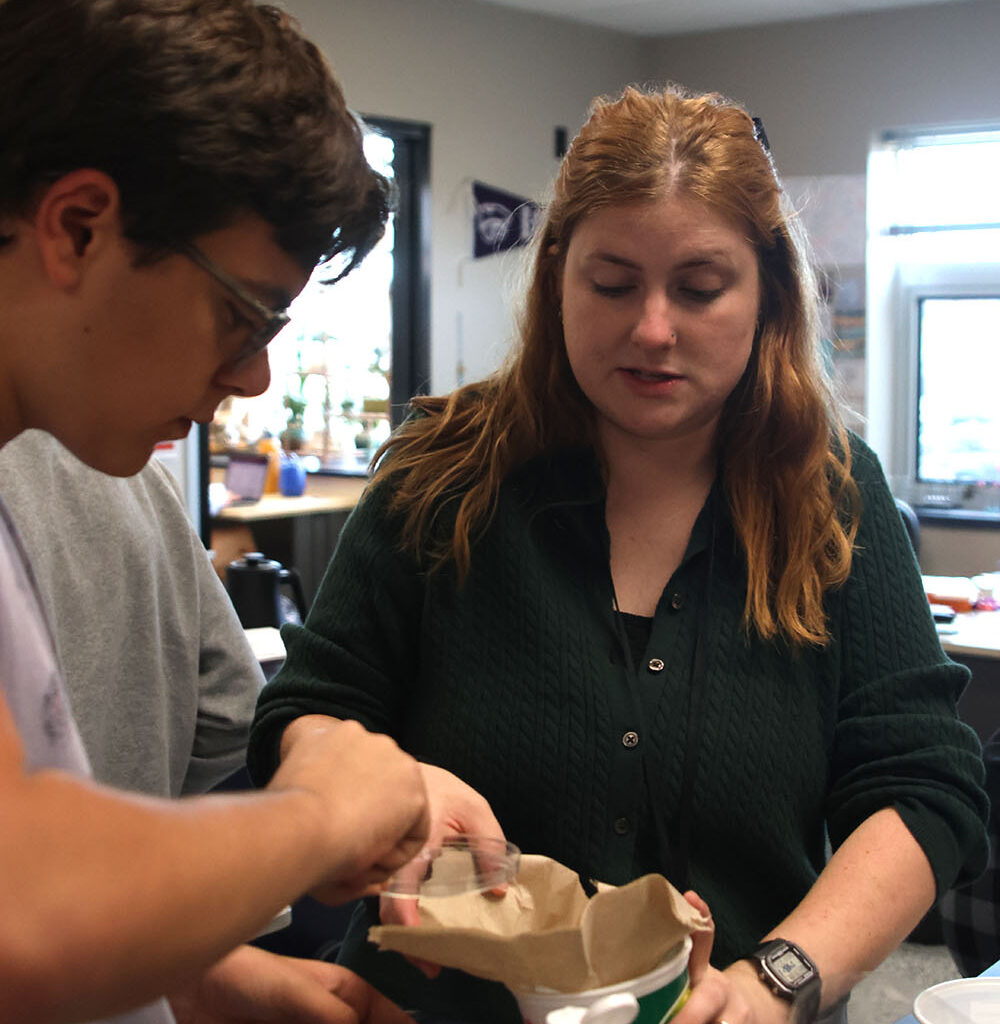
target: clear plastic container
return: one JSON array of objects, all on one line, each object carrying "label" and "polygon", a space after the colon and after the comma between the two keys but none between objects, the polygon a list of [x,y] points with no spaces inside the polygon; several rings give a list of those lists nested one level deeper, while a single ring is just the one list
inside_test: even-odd
[{"label": "clear plastic container", "polygon": [[520,851],[514,844],[495,838],[470,835],[453,835],[445,838],[440,845],[424,848],[389,880],[382,896],[405,899],[438,898],[495,890],[513,882],[519,870]]}]

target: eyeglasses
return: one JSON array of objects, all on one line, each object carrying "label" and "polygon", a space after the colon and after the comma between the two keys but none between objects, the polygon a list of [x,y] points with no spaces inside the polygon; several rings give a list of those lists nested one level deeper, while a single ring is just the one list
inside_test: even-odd
[{"label": "eyeglasses", "polygon": [[254,330],[240,351],[230,363],[230,367],[238,367],[247,362],[264,349],[289,322],[290,318],[286,309],[275,310],[265,305],[245,287],[192,244],[188,243],[179,250],[208,273],[244,305],[252,310],[257,319],[261,320],[261,326]]}]

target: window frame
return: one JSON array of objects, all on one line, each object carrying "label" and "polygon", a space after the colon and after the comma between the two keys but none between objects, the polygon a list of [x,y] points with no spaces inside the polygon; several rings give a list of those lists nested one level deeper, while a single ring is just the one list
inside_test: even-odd
[{"label": "window frame", "polygon": [[869,438],[881,458],[894,493],[913,505],[921,521],[966,526],[1000,527],[997,487],[970,483],[921,481],[917,475],[920,406],[920,301],[932,298],[1000,298],[1000,259],[987,262],[938,262],[900,259],[905,239],[920,235],[953,232],[955,237],[998,228],[993,223],[912,225],[892,217],[897,211],[893,193],[898,177],[894,161],[901,146],[931,139],[995,133],[1000,141],[1000,124],[960,125],[884,132],[873,141],[868,167],[868,234],[867,279],[869,322],[868,368]]},{"label": "window frame", "polygon": [[[393,164],[396,188],[395,237],[393,250],[394,270],[390,291],[392,338],[390,397],[390,426],[395,427],[403,420],[411,396],[428,393],[430,382],[431,229],[430,162],[432,125],[426,123],[363,113],[362,119],[368,128],[391,137],[395,145]],[[210,460],[209,425],[199,424],[195,443],[197,450],[197,500],[201,539],[206,548],[210,548],[211,522],[208,496],[211,470]]]},{"label": "window frame", "polygon": [[362,115],[367,126],[392,138],[395,146],[393,162],[394,177],[397,184],[396,239],[393,251],[394,271],[390,294],[393,330],[392,339],[390,398],[390,423],[394,427],[400,424],[411,396],[427,393],[430,381],[430,250],[431,246],[430,209],[430,160],[431,126],[425,123],[373,115]]},{"label": "window frame", "polygon": [[[900,316],[898,336],[903,343],[899,358],[906,371],[897,375],[898,389],[894,405],[899,412],[896,430],[898,448],[902,451],[904,472],[918,490],[957,490],[963,492],[976,488],[975,484],[958,481],[936,481],[919,477],[919,445],[921,382],[921,366],[920,309],[922,301],[932,299],[987,299],[1000,301],[1000,262],[988,264],[949,265],[899,265],[899,308]],[[963,499],[970,511],[974,511],[973,494]]]}]

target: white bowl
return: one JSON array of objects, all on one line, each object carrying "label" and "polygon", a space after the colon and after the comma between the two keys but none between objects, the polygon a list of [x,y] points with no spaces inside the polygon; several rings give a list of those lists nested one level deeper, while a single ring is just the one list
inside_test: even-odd
[{"label": "white bowl", "polygon": [[916,998],[914,1004],[914,1015],[921,1024],[1000,1024],[1000,977],[959,979],[941,983],[923,991]]}]

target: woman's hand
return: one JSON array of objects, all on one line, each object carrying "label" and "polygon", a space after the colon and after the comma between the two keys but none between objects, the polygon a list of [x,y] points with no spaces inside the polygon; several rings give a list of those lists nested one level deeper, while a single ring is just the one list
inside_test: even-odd
[{"label": "woman's hand", "polygon": [[281,746],[281,763],[268,787],[268,791],[296,790],[313,796],[316,822],[324,849],[323,857],[317,859],[318,881],[310,893],[325,903],[338,903],[378,892],[381,883],[413,857],[426,841],[429,824],[429,805],[419,764],[386,735],[370,733],[355,721],[340,721],[320,715],[306,715],[292,721],[284,730]]},{"label": "woman's hand", "polygon": [[420,768],[423,777],[429,803],[430,827],[427,842],[430,846],[438,845],[447,835],[468,834],[505,840],[504,833],[487,800],[475,790],[452,773],[442,768],[421,763]]},{"label": "woman's hand", "polygon": [[746,960],[736,962],[723,972],[708,966],[681,1012],[673,1019],[672,1024],[792,1024],[792,1004],[773,995],[760,980],[751,964]]},{"label": "woman's hand", "polygon": [[[738,961],[724,971],[720,971],[710,965],[709,960],[714,939],[714,924],[711,930],[693,934],[689,970],[692,992],[686,1004],[673,1020],[671,1024],[791,1024],[791,1005],[770,993],[758,977],[755,968],[747,961]],[[683,896],[696,910],[710,917],[710,908],[694,891],[687,891]]]},{"label": "woman's hand", "polygon": [[[439,846],[444,838],[451,835],[468,834],[504,840],[505,836],[488,802],[475,790],[449,771],[432,765],[420,764],[428,799],[430,822],[427,847]],[[419,925],[420,921],[416,900],[382,896],[380,903],[380,919],[385,924]],[[408,958],[429,977],[436,977],[441,971],[440,965]]]}]

